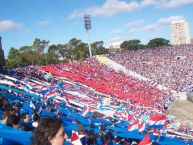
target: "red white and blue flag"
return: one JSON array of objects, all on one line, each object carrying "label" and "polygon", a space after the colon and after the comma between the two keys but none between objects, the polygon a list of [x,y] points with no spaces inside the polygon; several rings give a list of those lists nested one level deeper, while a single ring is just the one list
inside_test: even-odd
[{"label": "red white and blue flag", "polygon": [[86,141],[86,135],[79,135],[78,132],[72,131],[71,141],[70,139],[70,141],[72,145],[86,145],[85,139]]},{"label": "red white and blue flag", "polygon": [[137,118],[135,121],[128,126],[128,131],[133,131],[138,129],[139,120]]},{"label": "red white and blue flag", "polygon": [[138,124],[138,130],[139,132],[143,132],[145,129],[145,125],[146,127],[145,122],[142,122]]},{"label": "red white and blue flag", "polygon": [[151,116],[149,121],[149,125],[164,125],[165,122],[167,118],[165,115],[153,115],[155,116]]},{"label": "red white and blue flag", "polygon": [[46,93],[46,96],[45,94],[44,99],[48,99],[55,96],[56,94],[57,96],[57,92],[55,91],[50,92]]},{"label": "red white and blue flag", "polygon": [[89,112],[93,112],[93,109],[95,109],[89,106],[84,106],[84,107],[81,114],[83,115],[81,116],[87,116],[91,113]]}]

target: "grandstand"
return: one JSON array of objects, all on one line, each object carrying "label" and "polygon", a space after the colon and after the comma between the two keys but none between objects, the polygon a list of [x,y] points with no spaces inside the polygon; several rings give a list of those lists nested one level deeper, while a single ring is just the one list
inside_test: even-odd
[{"label": "grandstand", "polygon": [[[39,66],[28,66],[12,70],[7,74],[0,74],[0,109],[2,114],[13,112],[20,116],[26,113],[32,118],[35,114],[42,118],[46,116],[58,116],[63,120],[65,129],[69,137],[72,135],[72,130],[77,130],[81,123],[88,131],[93,129],[96,134],[101,132],[101,125],[104,125],[106,129],[105,134],[111,133],[115,143],[124,139],[125,143],[130,143],[134,141],[138,142],[144,138],[147,132],[149,132],[151,141],[154,140],[154,144],[162,145],[163,144],[175,145],[188,144],[193,144],[193,133],[190,126],[182,126],[178,121],[183,122],[183,119],[179,120],[169,114],[167,108],[169,108],[173,115],[177,116],[180,110],[176,113],[172,108],[175,104],[176,97],[173,92],[179,92],[191,85],[192,81],[193,68],[191,63],[192,59],[192,46],[187,46],[187,49],[178,47],[161,48],[149,50],[141,50],[107,55],[107,57],[100,56],[89,58],[82,62],[69,62],[62,64]],[[5,125],[4,118],[1,124],[0,137],[4,142],[15,141],[21,144],[30,144],[31,133],[21,127],[24,131],[15,129],[14,124],[11,124],[12,128]],[[172,70],[174,72],[170,75],[165,75]],[[179,80],[179,76],[183,76],[184,80]],[[16,133],[19,138],[12,138]],[[163,73],[162,67],[168,71]],[[32,127],[33,120],[30,120],[31,126]],[[181,57],[176,60],[176,55]],[[159,73],[155,69],[160,70],[160,74],[156,74]],[[158,55],[161,56],[157,62]],[[65,142],[71,142],[70,139]],[[102,141],[96,144],[102,144]],[[193,119],[189,116],[190,121]],[[191,115],[191,113],[185,115]],[[23,136],[26,140],[24,141]]]},{"label": "grandstand", "polygon": [[[144,133],[153,129],[151,133],[151,140],[157,140],[157,144],[163,144],[167,143],[172,144],[185,144],[192,140],[192,133],[190,128],[182,127],[168,114],[166,104],[168,105],[175,99],[170,90],[160,89],[157,84],[150,83],[148,79],[126,69],[120,65],[113,65],[113,63],[103,57],[97,57],[97,59],[93,58],[87,59],[82,62],[71,62],[63,64],[40,66],[30,66],[13,70],[9,75],[0,75],[1,78],[0,85],[1,100],[6,99],[11,106],[17,104],[19,110],[28,113],[31,117],[37,108],[41,108],[39,114],[41,119],[42,118],[47,115],[52,116],[56,115],[63,119],[65,128],[69,136],[71,136],[71,131],[78,129],[79,124],[83,124],[88,130],[91,129],[89,126],[93,123],[94,127],[93,129],[96,133],[100,132],[99,127],[100,124],[104,124],[107,129],[112,131],[114,137],[119,135],[120,139],[124,138],[128,143],[134,141],[139,142],[145,135]],[[12,139],[11,134],[13,135],[13,130],[3,125],[0,126],[6,130],[9,130],[10,138],[8,134],[4,134],[2,137],[18,141],[22,144],[29,144],[31,135],[24,132],[15,131],[22,136],[24,136],[29,139],[24,142],[22,138]],[[160,130],[162,133],[158,137],[154,135],[156,130]],[[5,111],[7,106],[4,104],[1,110]],[[1,130],[1,134],[3,134],[4,130]],[[134,122],[138,122],[136,126]]]}]

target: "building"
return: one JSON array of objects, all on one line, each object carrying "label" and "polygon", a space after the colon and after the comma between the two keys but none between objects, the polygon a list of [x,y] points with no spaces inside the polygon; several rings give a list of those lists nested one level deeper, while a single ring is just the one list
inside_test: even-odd
[{"label": "building", "polygon": [[171,23],[172,35],[172,44],[175,45],[190,44],[191,44],[190,34],[189,27],[188,23],[184,20],[180,20],[178,21],[174,21]]},{"label": "building", "polygon": [[191,40],[191,44],[193,45],[193,37]]},{"label": "building", "polygon": [[118,41],[113,41],[109,43],[107,47],[110,49],[119,49],[121,44],[125,41],[123,40],[116,40]]},{"label": "building", "polygon": [[5,61],[4,52],[2,48],[1,37],[0,38],[0,70],[4,65],[5,67],[6,62]]}]

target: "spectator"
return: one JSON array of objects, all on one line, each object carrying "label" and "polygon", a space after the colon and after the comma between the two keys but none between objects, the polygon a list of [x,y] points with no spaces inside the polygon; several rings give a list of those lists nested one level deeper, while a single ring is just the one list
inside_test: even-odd
[{"label": "spectator", "polygon": [[55,117],[47,117],[42,120],[37,128],[36,128],[32,138],[32,145],[63,145],[65,140],[67,137],[66,133],[65,132],[62,124],[62,120],[59,119]]},{"label": "spectator", "polygon": [[29,114],[25,113],[22,115],[22,119],[20,123],[21,127],[22,130],[27,131],[32,131],[33,129],[33,127],[30,121],[30,117]]}]

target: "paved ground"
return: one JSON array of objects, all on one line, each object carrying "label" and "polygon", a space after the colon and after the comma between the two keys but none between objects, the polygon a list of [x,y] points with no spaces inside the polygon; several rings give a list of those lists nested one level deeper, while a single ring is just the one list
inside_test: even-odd
[{"label": "paved ground", "polygon": [[191,103],[187,101],[182,101],[178,100],[178,101],[173,102],[170,108],[169,109],[169,114],[176,116],[177,117],[173,120],[179,121],[181,124],[191,126],[189,127],[193,128],[193,103]]}]

